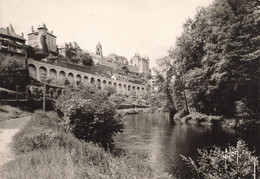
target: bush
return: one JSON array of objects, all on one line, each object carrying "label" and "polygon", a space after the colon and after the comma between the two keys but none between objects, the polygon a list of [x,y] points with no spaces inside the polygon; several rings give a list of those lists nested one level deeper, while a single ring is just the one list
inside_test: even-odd
[{"label": "bush", "polygon": [[97,89],[93,87],[85,87],[87,88],[77,90],[69,88],[56,100],[56,109],[62,118],[64,122],[66,128],[75,135],[78,139],[82,139],[88,142],[93,142],[98,144],[106,149],[113,147],[113,136],[117,133],[122,131],[124,126],[122,121],[117,115],[115,106],[109,102],[108,98],[107,93]]},{"label": "bush", "polygon": [[260,165],[257,157],[253,156],[253,152],[249,151],[249,150],[244,141],[238,140],[236,147],[230,146],[223,152],[219,147],[214,147],[210,150],[202,149],[204,150],[198,150],[198,157],[195,163],[190,157],[188,158],[181,155],[184,161],[191,167],[198,178],[202,178],[213,179],[219,178],[223,179],[244,178],[250,179],[253,178],[254,168],[254,162],[256,166]]}]

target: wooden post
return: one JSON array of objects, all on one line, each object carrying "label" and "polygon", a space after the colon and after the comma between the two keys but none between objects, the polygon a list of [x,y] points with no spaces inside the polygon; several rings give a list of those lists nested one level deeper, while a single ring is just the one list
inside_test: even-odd
[{"label": "wooden post", "polygon": [[18,91],[19,93],[19,85],[16,85],[16,100],[18,101],[19,96]]},{"label": "wooden post", "polygon": [[46,84],[44,82],[43,93],[43,111],[45,111],[45,107],[46,93]]}]

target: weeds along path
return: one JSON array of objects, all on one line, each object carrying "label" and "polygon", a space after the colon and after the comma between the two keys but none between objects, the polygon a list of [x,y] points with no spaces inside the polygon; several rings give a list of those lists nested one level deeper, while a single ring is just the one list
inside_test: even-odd
[{"label": "weeds along path", "polygon": [[30,116],[28,117],[24,117],[13,119],[8,120],[1,122],[0,123],[0,168],[9,161],[13,159],[13,156],[10,144],[11,144],[12,140],[12,138],[24,125],[31,117]]}]

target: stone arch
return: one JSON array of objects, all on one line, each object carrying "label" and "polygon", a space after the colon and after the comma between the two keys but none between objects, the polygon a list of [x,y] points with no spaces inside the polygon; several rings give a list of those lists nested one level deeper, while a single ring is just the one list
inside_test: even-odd
[{"label": "stone arch", "polygon": [[128,85],[127,91],[130,92],[131,90],[131,85]]},{"label": "stone arch", "polygon": [[122,84],[120,82],[118,85],[118,93],[120,93],[121,95],[122,91]]},{"label": "stone arch", "polygon": [[141,92],[143,95],[144,91],[144,87],[141,88]]},{"label": "stone arch", "polygon": [[54,69],[50,69],[49,74],[51,80],[57,80],[57,71]]},{"label": "stone arch", "polygon": [[93,77],[90,78],[90,83],[93,84],[95,83],[95,78]]},{"label": "stone arch", "polygon": [[89,81],[88,76],[84,76],[83,79],[83,84],[86,85],[90,82],[88,81],[88,79]]},{"label": "stone arch", "polygon": [[31,64],[29,64],[28,67],[29,76],[35,79],[37,79],[37,73],[35,65]]},{"label": "stone arch", "polygon": [[125,83],[123,86],[123,93],[127,93],[127,87]]},{"label": "stone arch", "polygon": [[135,86],[132,86],[132,92],[135,93],[136,93]]},{"label": "stone arch", "polygon": [[47,77],[47,69],[43,66],[42,65],[39,69],[39,80],[42,81],[46,79]]},{"label": "stone arch", "polygon": [[140,88],[139,85],[136,89],[136,92],[138,96],[140,93]]},{"label": "stone arch", "polygon": [[103,90],[107,85],[107,84],[106,80],[103,80],[102,84],[103,86]]},{"label": "stone arch", "polygon": [[74,74],[70,72],[68,75],[68,79],[70,83],[70,84],[74,84]]},{"label": "stone arch", "polygon": [[66,73],[64,71],[60,71],[59,73],[59,77],[58,78],[62,85],[63,84],[64,84],[66,77]]},{"label": "stone arch", "polygon": [[78,85],[82,82],[82,78],[80,74],[77,74],[76,77],[76,84]]},{"label": "stone arch", "polygon": [[112,82],[110,80],[108,83],[109,86],[112,86]]},{"label": "stone arch", "polygon": [[102,83],[101,85],[101,80],[99,79],[97,79],[97,83],[98,89],[101,89]]}]

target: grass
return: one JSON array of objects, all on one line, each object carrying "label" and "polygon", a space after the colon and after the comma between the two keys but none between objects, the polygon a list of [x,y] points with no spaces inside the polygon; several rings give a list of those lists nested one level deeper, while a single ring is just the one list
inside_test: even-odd
[{"label": "grass", "polygon": [[18,107],[14,107],[7,105],[4,105],[0,106],[0,122],[11,119],[21,117],[27,116],[28,114],[28,112],[20,110]]},{"label": "grass", "polygon": [[116,156],[108,152],[94,144],[78,140],[71,133],[66,132],[60,119],[54,112],[45,113],[40,111],[36,111],[35,114],[23,129],[23,130],[16,134],[14,138],[13,149],[16,155],[16,159],[6,164],[0,171],[1,175],[0,178],[21,178],[25,179],[38,178],[42,179],[53,178],[96,178],[172,178],[172,176],[163,171],[163,167],[151,163],[147,155],[140,153],[133,153],[129,152]]}]

